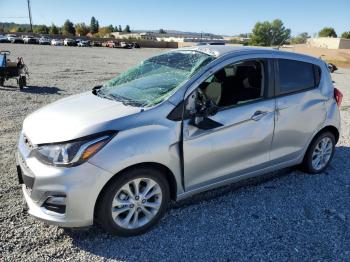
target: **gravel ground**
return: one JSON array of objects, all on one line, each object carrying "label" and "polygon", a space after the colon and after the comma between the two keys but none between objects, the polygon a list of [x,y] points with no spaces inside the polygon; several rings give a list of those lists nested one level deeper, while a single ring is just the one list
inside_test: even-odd
[{"label": "gravel ground", "polygon": [[12,51],[14,56],[22,56],[29,67],[31,75],[28,88],[21,92],[16,88],[10,87],[17,84],[13,81],[6,82],[9,86],[0,88],[0,218],[0,260],[7,261],[25,260],[29,261],[62,260],[98,261],[102,260],[155,261],[161,260],[174,261],[184,260],[219,261],[350,261],[350,132],[350,70],[341,69],[332,76],[345,95],[342,111],[342,132],[332,164],[327,171],[319,175],[309,175],[294,169],[288,169],[251,180],[203,193],[181,202],[172,204],[167,213],[156,228],[144,235],[130,238],[121,238],[109,235],[94,227],[84,231],[73,231],[46,225],[32,218],[26,213],[20,188],[17,181],[15,162],[16,141],[22,122],[26,115],[44,105],[66,96],[87,90],[109,79],[145,58],[162,51],[161,49],[122,50],[102,48],[79,48],[0,44],[0,48]]}]

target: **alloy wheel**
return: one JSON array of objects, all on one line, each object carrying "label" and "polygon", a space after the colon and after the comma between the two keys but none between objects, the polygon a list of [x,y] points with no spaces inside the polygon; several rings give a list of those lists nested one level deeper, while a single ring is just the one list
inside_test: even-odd
[{"label": "alloy wheel", "polygon": [[114,197],[112,203],[111,211],[114,222],[119,226],[126,229],[134,229],[142,227],[148,223],[157,215],[162,203],[162,192],[160,187],[157,182],[150,178],[136,178],[121,186]]},{"label": "alloy wheel", "polygon": [[331,157],[333,149],[333,144],[332,140],[328,137],[325,137],[318,141],[316,145],[312,154],[312,167],[316,170],[320,170],[325,167],[328,163]]}]

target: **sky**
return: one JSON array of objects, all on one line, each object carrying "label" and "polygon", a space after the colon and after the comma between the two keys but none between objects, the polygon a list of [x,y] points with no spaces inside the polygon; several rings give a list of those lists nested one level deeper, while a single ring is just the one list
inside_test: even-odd
[{"label": "sky", "polygon": [[[62,25],[66,19],[70,19],[73,23],[85,22],[89,25],[91,16],[95,16],[101,25],[124,25],[129,24],[131,29],[144,30],[157,30],[161,28],[193,32],[204,32],[228,35],[250,32],[257,21],[271,21],[277,18],[281,19],[287,28],[292,29],[292,36],[307,31],[311,36],[325,26],[334,27],[338,35],[345,31],[350,31],[350,0],[244,0],[133,0],[105,0],[101,1],[77,0],[31,0],[33,24],[51,24]],[[29,23],[27,4],[27,0],[0,0],[0,22],[6,22]]]}]

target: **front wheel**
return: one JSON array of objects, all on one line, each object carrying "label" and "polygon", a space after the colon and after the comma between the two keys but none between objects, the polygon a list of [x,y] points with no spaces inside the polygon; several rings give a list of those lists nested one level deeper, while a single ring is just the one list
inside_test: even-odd
[{"label": "front wheel", "polygon": [[157,223],[164,214],[170,200],[169,185],[163,173],[156,169],[150,168],[137,168],[129,170],[125,173],[117,176],[103,191],[97,205],[96,216],[98,224],[107,231],[116,235],[123,236],[130,236],[142,234],[149,230],[153,226]]},{"label": "front wheel", "polygon": [[21,89],[23,89],[26,85],[27,84],[26,81],[26,76],[20,76],[18,82],[20,90]]},{"label": "front wheel", "polygon": [[314,174],[322,173],[328,166],[332,159],[334,154],[335,148],[335,139],[334,135],[330,132],[324,132],[317,137],[311,144],[306,154],[304,159],[303,166],[306,172]]}]

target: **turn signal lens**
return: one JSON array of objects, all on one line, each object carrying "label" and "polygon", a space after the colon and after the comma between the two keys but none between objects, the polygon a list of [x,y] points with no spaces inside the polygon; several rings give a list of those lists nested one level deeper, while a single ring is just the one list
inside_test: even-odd
[{"label": "turn signal lens", "polygon": [[102,141],[101,141],[89,146],[90,147],[86,148],[82,156],[82,160],[85,160],[92,156],[94,154],[102,148],[106,143],[106,141],[104,140]]}]

